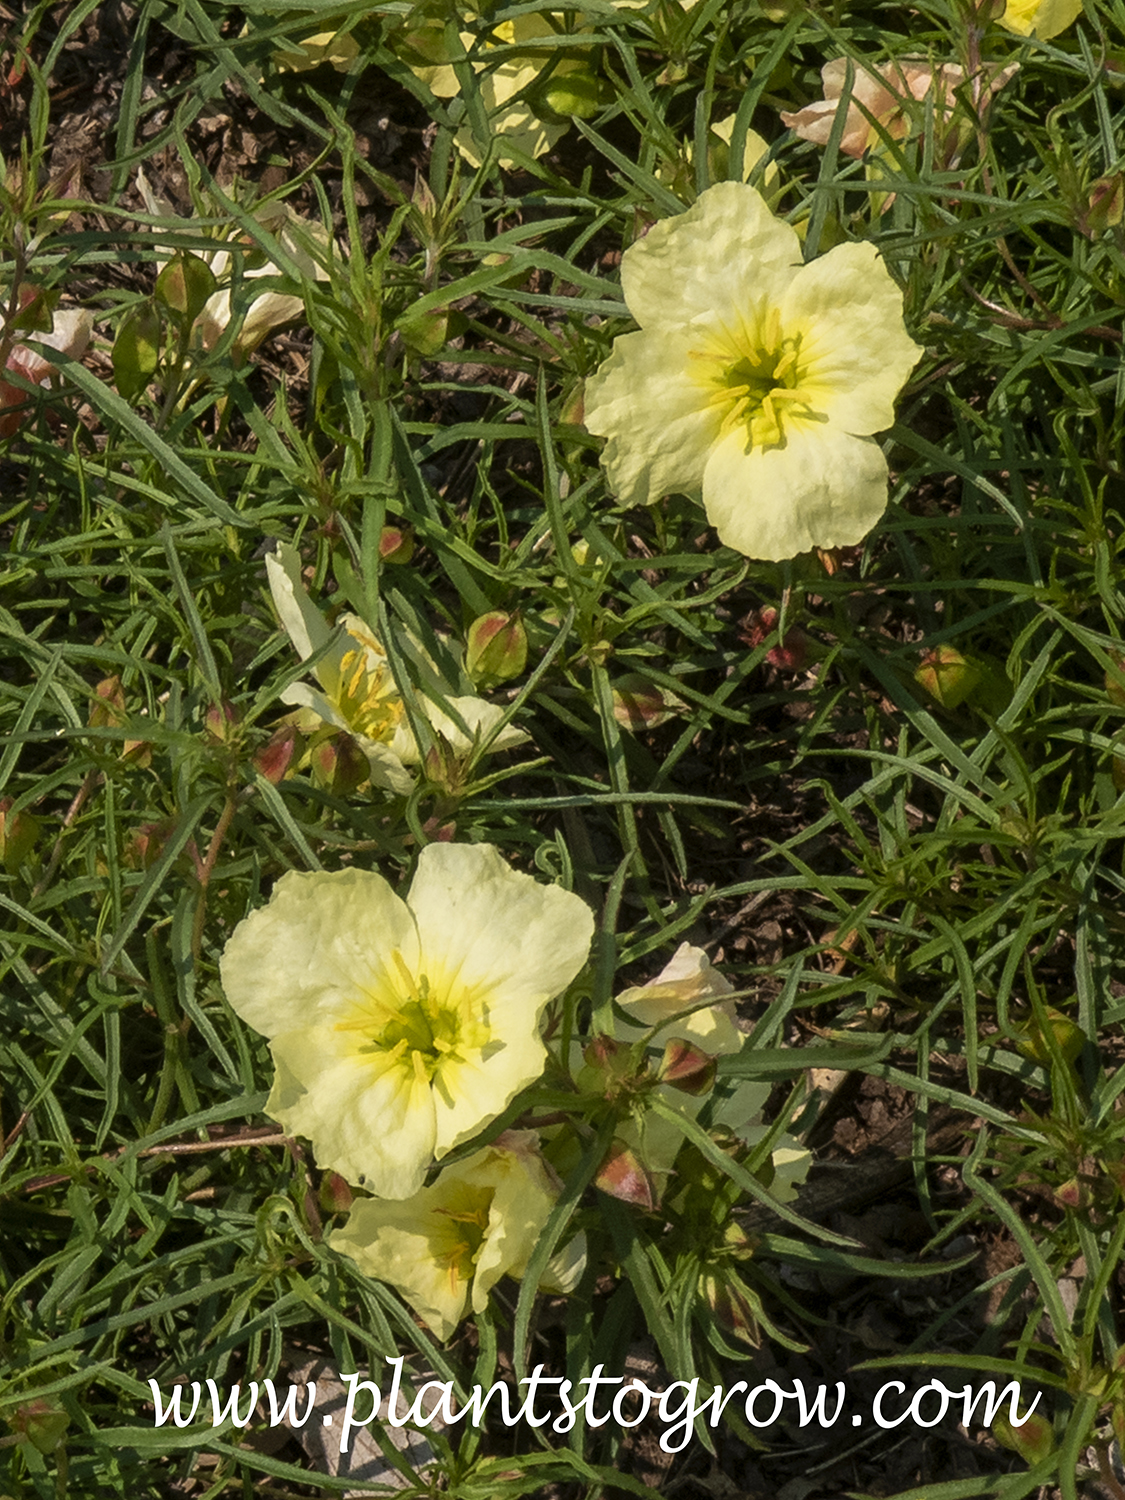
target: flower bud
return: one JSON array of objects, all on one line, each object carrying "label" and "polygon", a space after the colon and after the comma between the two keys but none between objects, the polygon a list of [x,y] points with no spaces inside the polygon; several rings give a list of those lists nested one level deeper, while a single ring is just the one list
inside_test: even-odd
[{"label": "flower bud", "polygon": [[1097,179],[1090,188],[1086,209],[1079,227],[1084,234],[1091,238],[1121,224],[1125,211],[1125,176],[1119,172]]},{"label": "flower bud", "polygon": [[324,1215],[330,1215],[348,1212],[352,1205],[354,1196],[351,1188],[344,1178],[334,1171],[326,1171],[321,1180],[318,1194],[319,1206]]},{"label": "flower bud", "polygon": [[1054,1428],[1044,1416],[1032,1413],[1019,1425],[1014,1425],[1004,1413],[997,1413],[990,1430],[999,1443],[1010,1450],[1014,1451],[1031,1466],[1046,1460],[1055,1451]]},{"label": "flower bud", "polygon": [[658,1199],[655,1183],[635,1152],[620,1139],[614,1138],[594,1178],[595,1185],[607,1194],[646,1209],[653,1209]]},{"label": "flower bud", "polygon": [[370,771],[366,757],[354,739],[342,731],[325,739],[311,749],[311,763],[314,779],[323,788],[338,796],[346,796],[355,791],[368,778]]},{"label": "flower bud", "polygon": [[717,1059],[686,1039],[673,1037],[666,1042],[662,1059],[657,1071],[658,1080],[690,1095],[699,1096],[708,1093],[714,1085],[717,1067]]},{"label": "flower bud", "polygon": [[226,744],[230,742],[232,729],[236,728],[240,721],[240,716],[234,706],[224,698],[219,704],[213,704],[208,707],[204,716],[205,731],[208,738],[213,744]]},{"label": "flower bud", "polygon": [[125,701],[123,688],[119,677],[115,675],[97,682],[88,717],[88,726],[97,728],[110,727],[119,727],[125,723]]},{"label": "flower bud", "polygon": [[1084,1183],[1078,1177],[1072,1177],[1057,1188],[1054,1193],[1055,1200],[1061,1208],[1075,1212],[1088,1209],[1092,1204],[1093,1196],[1088,1183]]},{"label": "flower bud", "polygon": [[757,1317],[760,1307],[753,1293],[740,1279],[724,1268],[720,1273],[709,1272],[700,1277],[699,1290],[725,1329],[756,1348],[761,1343],[761,1331]]},{"label": "flower bud", "polygon": [[[1045,1013],[1053,1038],[1064,1060],[1068,1063],[1075,1063],[1086,1042],[1086,1035],[1076,1024],[1055,1008],[1049,1007]],[[1046,1067],[1050,1067],[1052,1056],[1048,1042],[1037,1018],[1033,1016],[1020,1027],[1016,1043],[1017,1049],[1023,1056]]]},{"label": "flower bud", "polygon": [[520,614],[494,611],[477,618],[470,627],[467,635],[466,667],[474,684],[492,686],[519,676],[526,668],[528,649],[527,634]]},{"label": "flower bud", "polygon": [[200,257],[190,252],[179,252],[161,269],[155,285],[155,296],[174,314],[187,323],[193,323],[217,289],[216,278],[210,266]]},{"label": "flower bud", "polygon": [[23,1403],[8,1420],[16,1434],[24,1441],[30,1442],[37,1451],[46,1456],[55,1452],[61,1443],[70,1419],[66,1412],[41,1397]]},{"label": "flower bud", "polygon": [[415,549],[415,538],[414,529],[408,525],[400,526],[383,526],[380,537],[379,552],[381,561],[388,564],[396,565],[407,564],[412,560]]},{"label": "flower bud", "polygon": [[299,740],[298,730],[292,725],[283,725],[271,737],[267,743],[256,751],[251,758],[253,766],[267,781],[276,786],[287,776],[293,763]]},{"label": "flower bud", "polygon": [[913,678],[938,704],[947,709],[954,709],[971,696],[982,680],[981,671],[951,645],[944,644],[925,652]]},{"label": "flower bud", "polygon": [[605,102],[603,86],[599,76],[584,68],[564,71],[558,70],[549,79],[542,95],[548,109],[557,114],[587,119],[597,114]]},{"label": "flower bud", "polygon": [[170,817],[159,821],[142,824],[127,840],[123,852],[123,860],[128,868],[136,870],[147,870],[157,861],[175,829],[176,820]]},{"label": "flower bud", "polygon": [[669,694],[639,674],[626,674],[613,685],[612,694],[614,718],[621,727],[635,733],[657,727],[672,718],[674,701]]}]

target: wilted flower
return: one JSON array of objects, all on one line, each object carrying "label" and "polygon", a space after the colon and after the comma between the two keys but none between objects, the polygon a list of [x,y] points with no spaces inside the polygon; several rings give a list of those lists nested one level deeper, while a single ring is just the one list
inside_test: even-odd
[{"label": "wilted flower", "polygon": [[[348,1255],[366,1275],[394,1286],[441,1340],[449,1337],[470,1309],[478,1314],[486,1308],[491,1288],[505,1275],[522,1276],[558,1196],[561,1184],[539,1154],[534,1131],[507,1131],[492,1145],[443,1170],[435,1183],[403,1201],[361,1200],[353,1205],[347,1225],[328,1236],[329,1246]],[[576,1285],[584,1265],[584,1243],[581,1236],[550,1263],[540,1286],[548,1291],[570,1291]]]},{"label": "wilted flower", "polygon": [[672,490],[699,496],[722,541],[752,557],[781,560],[810,549],[854,544],[871,529],[887,505],[887,464],[873,435],[893,424],[895,399],[921,351],[904,332],[901,294],[870,243],[846,243],[804,266],[795,230],[772,215],[759,192],[744,183],[723,182],[709,188],[686,213],[661,222],[622,256],[622,286],[626,302],[642,330],[619,337],[608,359],[586,383],[585,421],[590,432],[609,438],[602,456],[612,487],[625,502],[652,503]]},{"label": "wilted flower", "polygon": [[279,880],[269,903],[237,926],[220,961],[223,986],[235,1012],[269,1039],[277,1073],[266,1109],[288,1132],[310,1138],[318,1165],[389,1198],[405,1198],[419,1191],[430,1163],[475,1134],[541,1073],[546,1053],[538,1031],[542,1007],[572,981],[585,961],[594,925],[589,910],[577,896],[513,871],[492,846],[436,843],[423,848],[406,902],[378,874],[352,869],[331,873],[288,873]]},{"label": "wilted flower", "polygon": [[[712,966],[705,952],[684,942],[657,978],[648,984],[624,990],[616,1002],[627,1018],[614,1022],[617,1043],[634,1044],[649,1030],[655,1028],[646,1046],[652,1061],[659,1059],[660,1095],[664,1102],[687,1119],[696,1119],[712,1090],[695,1091],[674,1076],[688,1058],[702,1079],[701,1054],[712,1059],[741,1052],[746,1037],[736,1025],[731,983]],[[658,1182],[670,1172],[684,1138],[674,1122],[647,1110],[619,1126],[617,1159],[622,1159],[620,1146],[628,1147]],[[768,1129],[759,1119],[771,1089],[767,1083],[748,1082],[719,1086],[723,1095],[713,1101],[710,1120],[752,1146],[762,1139]],[[773,1193],[784,1200],[794,1197],[811,1161],[809,1154],[793,1137],[781,1136],[773,1148]]]},{"label": "wilted flower", "polygon": [[55,372],[55,366],[39,351],[44,347],[53,349],[75,360],[81,359],[86,350],[93,329],[93,316],[89,312],[72,309],[55,311],[50,331],[29,333],[25,341],[15,344],[8,354],[4,368],[0,373],[0,439],[10,437],[22,424],[30,410],[28,393],[4,377],[10,373],[16,374],[33,385],[45,387]]},{"label": "wilted flower", "polygon": [[[222,244],[205,257],[205,264],[217,282],[226,283],[210,295],[193,322],[193,335],[205,351],[214,347],[232,320],[232,291],[237,284],[265,277],[280,277],[283,273],[277,265],[262,258],[257,246],[236,228],[227,234]],[[330,275],[322,262],[333,253],[333,243],[323,225],[301,217],[284,204],[270,203],[257,209],[251,216],[277,243],[302,276],[310,280],[327,280]],[[249,301],[234,346],[238,353],[251,352],[277,327],[304,314],[305,297],[268,290]],[[174,214],[170,203],[154,195],[142,171],[136,181],[149,213],[167,218]],[[247,257],[261,259],[262,263],[237,268],[229,246],[237,244]],[[315,246],[319,254],[313,255],[311,247]]]},{"label": "wilted flower", "polygon": [[[312,670],[319,688],[298,681],[282,692],[282,702],[300,707],[311,717],[311,728],[326,724],[351,735],[368,759],[372,784],[401,795],[409,794],[415,782],[407,767],[419,764],[422,757],[382,644],[365,624],[351,613],[341,617],[342,630],[333,630],[310,599],[302,583],[300,558],[293,547],[283,543],[265,561],[274,604],[287,634],[302,659],[324,651]],[[440,737],[457,753],[469,752],[476,740],[488,736],[504,716],[500,708],[474,696],[455,697],[438,678],[432,664],[414,643],[405,643],[417,666],[465,728],[428,697],[420,696],[416,705]],[[507,725],[489,744],[493,751],[511,748],[527,739],[524,733]]]},{"label": "wilted flower", "polygon": [[[906,57],[879,65],[874,72],[853,62],[853,80],[839,149],[857,159],[881,141],[880,131],[899,141],[911,131],[910,104],[932,96],[938,119],[947,120],[955,107],[954,91],[966,81],[963,69],[954,63],[935,67],[923,59]],[[847,58],[834,58],[821,69],[825,97],[796,112],[781,112],[781,120],[801,137],[821,145],[827,145],[842,101],[849,63]],[[1001,69],[992,66],[984,71],[986,84],[980,104],[982,108],[1018,71],[1018,63]]]},{"label": "wilted flower", "polygon": [[998,24],[1019,35],[1025,37],[1033,35],[1041,40],[1049,40],[1070,26],[1082,11],[1081,0],[1009,0]]}]

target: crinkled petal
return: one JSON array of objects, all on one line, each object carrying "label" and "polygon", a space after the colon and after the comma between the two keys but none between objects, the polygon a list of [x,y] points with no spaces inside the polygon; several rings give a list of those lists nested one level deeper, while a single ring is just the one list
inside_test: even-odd
[{"label": "crinkled petal", "polygon": [[458,1062],[446,1062],[434,1078],[433,1093],[435,1116],[435,1154],[439,1159],[459,1144],[474,1137],[485,1123],[499,1115],[517,1094],[542,1075],[547,1051],[539,1036],[536,1021],[539,1008],[537,1003],[497,1006],[488,998],[488,1016],[494,1031],[485,1050],[468,1050]]},{"label": "crinkled petal", "polygon": [[361,997],[381,963],[379,955],[397,947],[412,961],[418,952],[415,925],[408,908],[379,874],[354,869],[330,873],[288,872],[278,880],[270,902],[243,919],[229,939],[219,964],[223,988],[234,1011],[253,1028],[269,1038],[309,1025],[312,1013],[321,1012],[326,1024]]},{"label": "crinkled petal", "polygon": [[512,869],[492,845],[434,843],[422,849],[409,897],[427,967],[434,963],[464,986],[479,989],[498,1018],[497,1029],[503,1034],[508,1022],[535,1035],[542,1006],[570,983],[586,961],[593,932],[593,914],[580,898],[556,885],[545,885]]},{"label": "crinkled petal", "polygon": [[878,445],[870,438],[853,437],[829,423],[788,421],[784,446],[746,451],[746,434],[734,430],[715,447],[704,474],[703,505],[722,542],[750,557],[774,561],[785,560],[815,547],[824,549],[857,544],[881,518],[888,501],[886,462]]},{"label": "crinkled petal", "polygon": [[621,274],[624,297],[632,315],[643,328],[686,323],[697,316],[739,319],[745,309],[765,298],[776,301],[802,259],[797,232],[772,214],[761,195],[744,183],[721,182],[708,189],[687,212],[659,222],[622,256]]},{"label": "crinkled petal", "polygon": [[801,389],[809,392],[812,408],[837,427],[856,436],[869,436],[893,425],[895,399],[923,351],[906,333],[902,316],[902,294],[869,242],[844,244],[802,268],[791,281],[781,304],[782,326],[800,336]]},{"label": "crinkled petal", "polygon": [[688,327],[648,329],[618,337],[608,358],[586,382],[584,423],[591,433],[609,438],[601,457],[612,489],[626,504],[651,504],[672,491],[698,497],[708,456],[723,426],[721,407],[709,402],[707,386],[691,377],[691,355],[702,340]]},{"label": "crinkled petal", "polygon": [[365,1199],[353,1205],[346,1225],[331,1232],[326,1240],[332,1249],[349,1256],[365,1274],[397,1289],[440,1339],[449,1339],[468,1310],[469,1283],[452,1274],[434,1255],[425,1219],[437,1197],[436,1189],[430,1189],[406,1202],[386,1203]]},{"label": "crinkled petal", "polygon": [[364,735],[355,735],[355,740],[367,758],[372,785],[398,796],[408,796],[414,789],[414,779],[392,747],[379,743]]},{"label": "crinkled petal", "polygon": [[390,1199],[404,1199],[419,1190],[433,1157],[435,1127],[433,1102],[428,1079],[415,1073],[409,1062],[384,1053],[357,1049],[353,1038],[334,1035],[329,1024],[284,1033],[270,1043],[277,1071],[266,1111],[289,1133],[310,1139],[317,1164]]}]

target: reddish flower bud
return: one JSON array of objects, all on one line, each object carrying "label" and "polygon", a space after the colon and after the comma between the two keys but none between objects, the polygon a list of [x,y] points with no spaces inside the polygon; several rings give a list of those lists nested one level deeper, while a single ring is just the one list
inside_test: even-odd
[{"label": "reddish flower bud", "polygon": [[299,741],[298,730],[292,725],[284,725],[274,733],[266,744],[253,753],[252,765],[267,781],[276,786],[287,776],[293,763]]},{"label": "reddish flower bud", "polygon": [[619,1139],[615,1138],[605,1156],[594,1179],[595,1185],[607,1194],[646,1209],[652,1209],[659,1199],[654,1181],[634,1151]]},{"label": "reddish flower bud", "polygon": [[320,1209],[324,1214],[329,1215],[348,1212],[352,1205],[354,1196],[351,1188],[342,1176],[332,1171],[326,1171],[321,1179],[318,1196]]},{"label": "reddish flower bud", "polygon": [[710,1091],[714,1084],[717,1067],[717,1059],[686,1039],[673,1037],[665,1044],[663,1056],[657,1072],[658,1081],[668,1084],[689,1095],[700,1096]]},{"label": "reddish flower bud", "polygon": [[240,717],[233,705],[224,698],[219,704],[213,704],[208,707],[204,716],[205,729],[208,737],[214,744],[227,744],[231,737],[230,731],[240,723]]},{"label": "reddish flower bud", "polygon": [[353,792],[368,779],[370,769],[365,755],[351,736],[341,732],[323,740],[311,750],[311,762],[314,778],[321,786],[338,796],[346,796]]},{"label": "reddish flower bud", "polygon": [[124,863],[131,869],[148,870],[160,856],[176,826],[176,820],[172,817],[141,825],[127,840],[123,853]]},{"label": "reddish flower bud", "polygon": [[379,546],[380,557],[383,562],[394,565],[406,564],[411,561],[415,550],[415,538],[414,529],[408,525],[400,526],[384,526],[381,532]]},{"label": "reddish flower bud", "polygon": [[936,702],[946,709],[954,709],[971,696],[982,681],[981,671],[951,645],[944,644],[925,652],[913,678]]},{"label": "reddish flower bud", "polygon": [[526,668],[528,649],[526,629],[518,612],[510,614],[500,611],[493,611],[477,618],[470,627],[467,635],[466,666],[471,679],[478,685],[491,686],[519,676]]},{"label": "reddish flower bud", "polygon": [[672,696],[639,674],[626,674],[612,685],[613,712],[618,725],[632,732],[640,732],[657,727],[673,717],[676,701]]},{"label": "reddish flower bud", "polygon": [[8,1420],[11,1426],[20,1439],[28,1442],[43,1455],[50,1455],[57,1450],[69,1425],[69,1418],[66,1412],[42,1398],[36,1398],[21,1405]]}]

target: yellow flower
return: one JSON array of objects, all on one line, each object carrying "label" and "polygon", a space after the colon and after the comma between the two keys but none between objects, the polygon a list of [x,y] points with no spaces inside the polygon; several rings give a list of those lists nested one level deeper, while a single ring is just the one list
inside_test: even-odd
[{"label": "yellow flower", "polygon": [[[879,65],[874,73],[853,63],[853,81],[839,149],[859,159],[869,147],[878,147],[881,138],[877,124],[896,141],[905,138],[910,131],[909,101],[922,101],[932,93],[938,120],[947,120],[955,107],[954,91],[966,81],[963,69],[951,63],[936,68],[923,59],[905,58]],[[828,62],[821,71],[825,97],[796,112],[781,112],[781,121],[801,137],[820,145],[827,145],[842,101],[849,61],[839,57]],[[984,70],[986,81],[981,102],[983,107],[1018,71],[1018,63],[1002,69],[990,66]]]},{"label": "yellow flower", "polygon": [[[491,1289],[502,1276],[523,1274],[557,1198],[561,1184],[536,1150],[536,1133],[508,1131],[491,1146],[442,1171],[435,1183],[402,1202],[365,1199],[354,1203],[346,1226],[329,1234],[329,1246],[349,1256],[366,1275],[394,1286],[441,1339],[448,1338],[470,1309],[478,1314],[485,1309]],[[544,1290],[568,1292],[578,1283],[585,1261],[584,1238],[580,1235],[552,1262],[540,1285]]]},{"label": "yellow flower", "polygon": [[1041,40],[1049,40],[1069,27],[1082,12],[1081,0],[1009,0],[1006,8],[998,23],[1018,35],[1026,37],[1033,35]]},{"label": "yellow flower", "polygon": [[[652,1059],[658,1057],[671,1038],[683,1038],[714,1058],[741,1052],[746,1036],[736,1025],[734,1002],[727,998],[734,988],[711,964],[703,950],[683,942],[663,971],[650,984],[625,990],[616,1001],[628,1018],[615,1027],[616,1040],[632,1044],[649,1028],[656,1028],[647,1049]],[[759,1121],[770,1092],[770,1084],[747,1081],[733,1085],[718,1085],[724,1095],[712,1104],[711,1124],[724,1127],[752,1146],[762,1139],[769,1128]],[[639,1120],[626,1122],[618,1132],[619,1138],[639,1152],[647,1168],[659,1179],[670,1172],[684,1138],[673,1122],[647,1111]],[[784,1202],[796,1196],[796,1186],[805,1179],[811,1160],[810,1154],[795,1138],[783,1134],[775,1144],[772,1154],[774,1175],[770,1190]],[[659,1091],[664,1102],[686,1118],[696,1119],[707,1098],[662,1084]]]},{"label": "yellow flower", "polygon": [[585,385],[585,423],[591,432],[609,439],[602,457],[613,489],[626,503],[652,503],[673,490],[699,497],[722,541],[752,557],[781,560],[808,550],[857,543],[878,520],[887,504],[887,464],[873,436],[893,423],[895,399],[921,352],[904,331],[901,294],[870,243],[848,243],[803,266],[796,231],[773,216],[759,193],[745,183],[725,182],[710,187],[687,212],[659,223],[622,256],[624,298],[642,330],[617,338],[611,355]]},{"label": "yellow flower", "polygon": [[[278,616],[302,660],[326,650],[312,670],[320,687],[300,682],[291,684],[282,694],[282,701],[306,711],[311,725],[328,724],[351,735],[367,756],[372,784],[399,795],[408,795],[415,784],[408,767],[419,763],[421,755],[383,647],[367,626],[353,614],[341,617],[342,630],[333,631],[309,597],[302,582],[300,558],[292,547],[282,542],[266,560],[267,575]],[[420,673],[460,718],[470,734],[426,696],[421,697],[416,705],[437,733],[455,752],[464,753],[494,729],[504,715],[500,708],[474,696],[454,697],[437,676],[432,663],[416,645],[405,643]],[[524,732],[507,725],[488,745],[492,751],[506,750],[527,740]]]},{"label": "yellow flower", "polygon": [[352,869],[329,874],[289,872],[278,881],[269,904],[247,917],[231,936],[220,963],[223,986],[235,1013],[270,1040],[277,1073],[266,1111],[290,1133],[309,1138],[319,1165],[388,1198],[405,1198],[419,1190],[431,1161],[474,1135],[541,1073],[546,1053],[538,1031],[543,1006],[573,980],[585,961],[593,926],[590,911],[577,896],[512,870],[491,845],[432,844],[422,850],[406,902],[378,874]]}]

